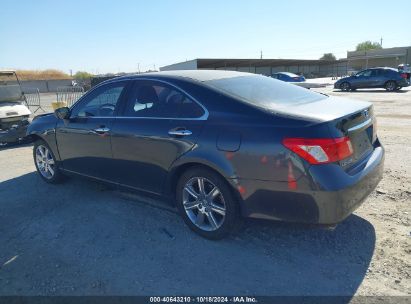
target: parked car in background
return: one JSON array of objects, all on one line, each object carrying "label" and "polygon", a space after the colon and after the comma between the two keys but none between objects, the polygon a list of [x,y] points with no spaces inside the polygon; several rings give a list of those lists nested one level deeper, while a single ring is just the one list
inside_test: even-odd
[{"label": "parked car in background", "polygon": [[347,91],[366,88],[384,88],[388,91],[394,91],[399,90],[403,87],[409,86],[407,79],[395,69],[387,67],[381,67],[377,68],[372,68],[361,71],[353,75],[348,77],[342,78],[335,82],[334,87],[336,89],[340,89],[343,91]]},{"label": "parked car in background", "polygon": [[29,125],[29,117],[31,112],[26,105],[25,98],[19,80],[15,71],[0,71],[0,146],[5,144],[17,142],[25,138],[27,126]]},{"label": "parked car in background", "polygon": [[383,172],[384,150],[377,136],[372,103],[328,96],[264,76],[239,72],[196,70],[192,71],[171,71],[120,77],[103,82],[89,91],[70,108],[58,108],[55,113],[37,116],[29,127],[28,136],[35,140],[33,152],[34,163],[41,178],[48,183],[59,183],[64,175],[80,175],[119,186],[169,198],[174,202],[187,225],[194,231],[207,238],[216,239],[224,237],[238,226],[241,217],[248,217],[323,224],[335,224],[343,220],[359,206],[380,181]]},{"label": "parked car in background", "polygon": [[306,77],[302,76],[288,72],[279,72],[271,75],[271,77],[282,81],[289,82],[304,82]]}]

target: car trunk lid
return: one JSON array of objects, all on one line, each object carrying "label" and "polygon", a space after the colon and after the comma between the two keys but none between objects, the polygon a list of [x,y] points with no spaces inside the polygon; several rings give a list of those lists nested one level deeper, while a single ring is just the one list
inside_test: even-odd
[{"label": "car trunk lid", "polygon": [[346,159],[340,161],[341,166],[348,167],[354,164],[365,157],[367,155],[373,150],[376,139],[376,121],[374,115],[372,106],[370,106],[350,114],[334,120],[330,122],[329,126],[332,134],[340,135],[349,137],[353,150],[353,154]]},{"label": "car trunk lid", "polygon": [[345,159],[340,161],[340,165],[347,168],[354,164],[360,160],[373,150],[373,146],[376,139],[375,119],[373,111],[372,104],[368,102],[352,100],[344,98],[332,97],[326,98],[311,102],[290,104],[283,108],[279,109],[279,113],[296,117],[300,117],[312,122],[313,124],[322,123],[326,123],[330,131],[331,138],[349,137],[353,150],[353,154]]}]

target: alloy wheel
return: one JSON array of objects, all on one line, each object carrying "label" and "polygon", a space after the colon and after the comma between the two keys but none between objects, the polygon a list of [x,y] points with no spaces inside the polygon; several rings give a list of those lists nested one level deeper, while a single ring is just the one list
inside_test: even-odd
[{"label": "alloy wheel", "polygon": [[351,88],[350,87],[349,83],[345,82],[341,84],[341,90],[343,91],[347,91]]},{"label": "alloy wheel", "polygon": [[36,163],[38,169],[41,174],[44,178],[49,179],[53,178],[53,177],[55,173],[55,162],[51,152],[50,151],[47,147],[43,145],[39,145],[36,149],[35,155]]},{"label": "alloy wheel", "polygon": [[223,195],[219,188],[211,181],[203,177],[194,177],[188,180],[183,189],[183,207],[188,217],[194,225],[205,231],[214,231],[220,228],[224,222],[226,214],[226,206]]},{"label": "alloy wheel", "polygon": [[393,81],[389,81],[386,85],[386,89],[389,91],[394,91],[396,89],[396,85]]}]

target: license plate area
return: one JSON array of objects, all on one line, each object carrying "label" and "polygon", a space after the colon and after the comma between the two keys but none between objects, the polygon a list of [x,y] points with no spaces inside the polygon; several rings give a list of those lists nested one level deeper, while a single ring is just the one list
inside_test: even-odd
[{"label": "license plate area", "polygon": [[370,126],[369,127],[365,129],[360,131],[354,132],[349,136],[353,147],[354,152],[353,156],[354,160],[357,160],[361,158],[366,154],[373,150],[372,140],[373,128],[374,127]]}]

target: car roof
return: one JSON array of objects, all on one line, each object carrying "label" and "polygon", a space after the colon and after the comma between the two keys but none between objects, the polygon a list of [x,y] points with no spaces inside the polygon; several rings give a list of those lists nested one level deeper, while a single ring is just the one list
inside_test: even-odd
[{"label": "car roof", "polygon": [[377,69],[381,69],[388,70],[397,71],[397,69],[389,67],[375,67],[371,68],[368,68],[372,70],[375,69],[373,70]]},{"label": "car roof", "polygon": [[283,74],[289,76],[297,76],[299,75],[289,72],[277,72],[273,74]]},{"label": "car roof", "polygon": [[178,79],[185,78],[201,82],[229,78],[245,76],[258,76],[252,73],[239,72],[235,71],[215,70],[175,70],[171,71],[152,72],[139,74],[130,75],[119,77],[113,78],[117,81],[127,79],[150,78],[162,78],[164,77],[169,79],[172,78]]}]

